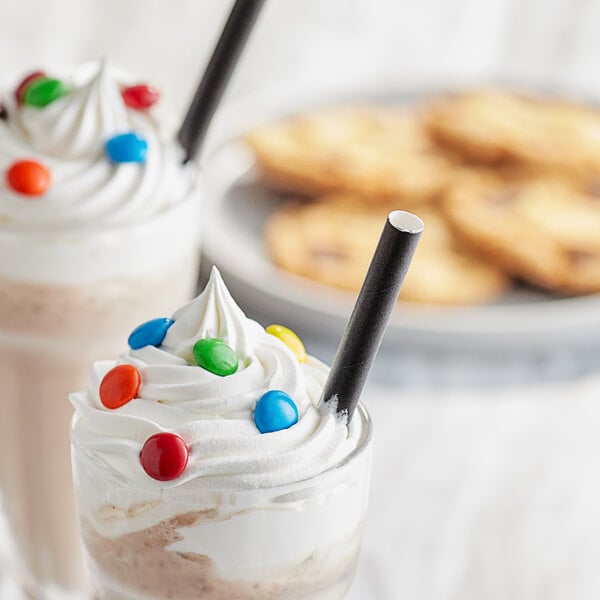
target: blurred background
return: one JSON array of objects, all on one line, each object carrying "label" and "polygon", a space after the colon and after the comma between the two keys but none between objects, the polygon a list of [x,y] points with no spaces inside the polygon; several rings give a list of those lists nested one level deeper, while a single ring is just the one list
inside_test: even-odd
[{"label": "blurred background", "polygon": [[[558,82],[592,93],[600,89],[600,79],[596,77],[598,56],[596,24],[600,15],[600,4],[592,0],[489,0],[484,3],[473,0],[326,0],[278,0],[267,3],[227,94],[230,99],[274,84],[301,80],[319,82],[348,78],[357,79],[379,75],[394,81],[419,77],[453,76],[477,80],[504,79],[549,83]],[[15,77],[34,64],[75,64],[105,55],[121,66],[156,80],[167,89],[176,108],[183,109],[229,10],[229,3],[221,0],[123,0],[28,0],[24,2],[5,0],[0,8],[0,71],[3,77]]]},{"label": "blurred background", "polygon": [[[364,396],[378,429],[371,512],[367,526],[363,557],[350,600],[514,600],[595,599],[600,598],[600,435],[600,350],[600,332],[592,328],[585,340],[551,338],[533,346],[520,338],[500,346],[484,340],[475,347],[460,340],[421,344],[417,335],[403,341],[401,332],[385,342]],[[542,89],[565,89],[577,97],[600,98],[600,0],[268,0],[226,94],[225,104],[237,104],[237,115],[249,94],[269,99],[269,89],[349,87],[371,80],[388,81],[395,89],[410,88],[415,82],[504,83]],[[0,79],[11,84],[32,68],[73,65],[103,56],[161,87],[179,114],[184,110],[231,6],[221,0],[6,0],[0,4]],[[300,332],[310,352],[329,362],[338,342],[337,332],[300,326]],[[240,293],[240,302],[250,315],[265,318],[260,295]],[[600,314],[600,303],[585,309]]]}]

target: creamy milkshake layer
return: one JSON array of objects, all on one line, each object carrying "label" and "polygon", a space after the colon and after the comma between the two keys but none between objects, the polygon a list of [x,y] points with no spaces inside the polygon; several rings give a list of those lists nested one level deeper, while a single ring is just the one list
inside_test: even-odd
[{"label": "creamy milkshake layer", "polygon": [[[151,593],[136,586],[158,578],[154,585],[167,587],[146,597],[191,598],[194,580],[225,590],[207,598],[227,598],[227,591],[242,598],[292,598],[290,586],[298,586],[298,596],[320,584],[324,589],[345,580],[355,564],[366,501],[365,481],[334,467],[345,464],[365,442],[366,430],[362,415],[348,423],[318,404],[329,369],[306,353],[294,333],[280,326],[266,328],[245,316],[230,295],[215,268],[202,294],[168,319],[153,320],[132,333],[129,350],[116,361],[96,361],[87,390],[70,395],[76,410],[71,435],[84,540],[92,568],[112,581],[102,598],[136,598]],[[137,561],[127,567],[109,557],[135,555]],[[366,468],[369,456],[365,451],[360,463]],[[159,564],[172,564],[162,575]],[[167,588],[180,590],[172,596],[163,591]],[[264,539],[257,552],[256,540]],[[179,574],[171,581],[170,572]]]},{"label": "creamy milkshake layer", "polygon": [[[15,89],[7,90],[0,98],[5,114],[0,121],[0,168],[4,173],[4,180],[0,186],[0,276],[52,283],[82,283],[81,265],[85,264],[85,278],[92,280],[139,272],[142,265],[164,266],[181,251],[182,244],[188,241],[198,220],[172,217],[173,209],[182,205],[194,184],[195,170],[182,165],[183,153],[175,142],[172,123],[156,89],[101,62],[60,76],[50,72],[32,74]],[[150,227],[157,217],[161,217],[161,235],[168,234],[169,243],[161,245],[160,252],[136,252],[135,239],[126,253],[118,243],[108,248],[101,234],[110,228],[118,242],[120,227],[124,239],[131,225]],[[11,235],[25,235],[32,239],[30,251],[8,258],[1,248],[11,242]],[[78,252],[80,260],[73,262],[73,255]],[[52,232],[61,237],[58,243],[52,236]]]}]

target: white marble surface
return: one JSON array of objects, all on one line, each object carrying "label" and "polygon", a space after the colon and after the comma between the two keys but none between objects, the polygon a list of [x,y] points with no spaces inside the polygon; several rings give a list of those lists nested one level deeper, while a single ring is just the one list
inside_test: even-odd
[{"label": "white marble surface", "polygon": [[364,395],[375,422],[375,451],[370,509],[360,567],[349,600],[508,600],[594,600],[600,597],[600,435],[600,377],[569,383],[494,390],[402,392],[372,387]]},{"label": "white marble surface", "polygon": [[[600,381],[595,379],[521,387],[535,365],[515,366],[518,378],[506,373],[503,390],[485,384],[485,376],[475,377],[482,386],[480,392],[461,388],[466,373],[478,371],[477,365],[452,358],[445,368],[457,377],[450,388],[446,379],[435,381],[418,358],[402,358],[407,379],[401,389],[371,386],[365,395],[376,422],[377,440],[370,516],[358,576],[348,600],[594,600],[600,597],[600,435]],[[226,98],[230,100],[271,85],[302,80],[313,84],[333,79],[381,76],[400,82],[416,75],[434,77],[441,74],[476,80],[502,79],[521,80],[544,86],[568,85],[589,94],[600,94],[600,0],[268,0]],[[6,0],[0,4],[0,80],[14,80],[31,67],[81,63],[106,54],[113,62],[139,73],[164,88],[181,112],[193,89],[230,4],[219,0]],[[578,358],[564,355],[551,358],[533,379],[559,371],[564,378],[578,373]],[[382,355],[380,374],[389,367]]]}]

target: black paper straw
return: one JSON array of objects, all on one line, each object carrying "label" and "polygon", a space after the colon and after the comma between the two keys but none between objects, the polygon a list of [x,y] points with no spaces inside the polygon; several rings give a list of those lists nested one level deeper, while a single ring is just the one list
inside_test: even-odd
[{"label": "black paper straw", "polygon": [[416,215],[403,211],[393,211],[388,217],[352,313],[334,359],[332,367],[324,388],[322,401],[341,416],[347,415],[348,424],[357,405],[367,377],[378,350],[423,229],[423,222]]},{"label": "black paper straw", "polygon": [[248,37],[265,0],[236,0],[206,69],[196,91],[178,134],[178,139],[185,152],[184,163],[192,160],[197,156],[205,137],[206,132]]}]

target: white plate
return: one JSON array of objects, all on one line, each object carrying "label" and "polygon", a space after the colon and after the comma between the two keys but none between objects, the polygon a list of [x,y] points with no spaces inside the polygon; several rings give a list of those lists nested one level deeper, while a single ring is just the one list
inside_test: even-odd
[{"label": "white plate", "polygon": [[[344,94],[313,95],[293,93],[285,98],[273,94],[257,97],[222,112],[220,125],[212,139],[213,149],[218,143],[214,140],[228,138],[210,156],[205,165],[206,179],[206,226],[204,230],[204,265],[216,264],[239,300],[267,320],[278,321],[315,332],[340,336],[352,309],[356,295],[319,284],[281,270],[271,263],[265,251],[261,230],[265,219],[282,199],[258,183],[251,152],[238,139],[240,133],[255,124],[286,113],[334,99],[362,100],[410,98],[424,94],[364,93],[355,90]],[[388,342],[453,348],[502,347],[537,348],[555,345],[600,348],[600,295],[561,299],[527,290],[514,289],[497,304],[469,307],[427,307],[410,303],[399,303],[393,315],[386,338]]]}]

